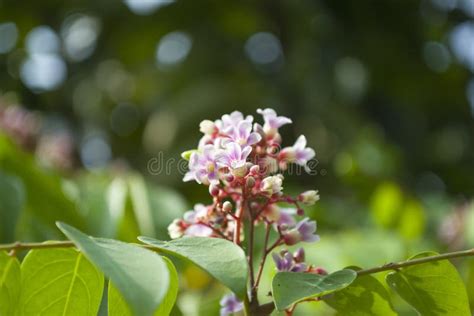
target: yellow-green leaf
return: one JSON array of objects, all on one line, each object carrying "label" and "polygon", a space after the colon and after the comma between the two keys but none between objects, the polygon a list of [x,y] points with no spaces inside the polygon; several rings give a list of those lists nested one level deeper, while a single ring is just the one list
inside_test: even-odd
[{"label": "yellow-green leaf", "polygon": [[103,275],[77,250],[66,248],[57,248],[55,249],[47,249],[33,250],[28,253],[21,265],[21,292],[20,307],[22,316],[33,315],[63,316],[68,315],[97,315],[102,295],[104,283]]}]

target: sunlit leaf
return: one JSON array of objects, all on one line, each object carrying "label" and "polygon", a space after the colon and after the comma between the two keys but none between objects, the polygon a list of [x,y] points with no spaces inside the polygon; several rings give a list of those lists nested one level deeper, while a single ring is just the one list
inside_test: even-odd
[{"label": "sunlit leaf", "polygon": [[357,275],[355,271],[347,269],[345,269],[326,275],[321,275],[309,273],[281,272],[277,273],[273,279],[272,284],[272,292],[275,305],[278,310],[284,310],[293,304],[304,300],[323,296],[345,288],[351,284],[355,279]]},{"label": "sunlit leaf", "polygon": [[[377,279],[370,275],[365,275],[363,276],[359,276],[347,287],[340,291],[338,291],[331,295],[328,295],[324,300],[326,303],[338,311],[340,315],[353,316],[377,316],[382,315],[386,316],[397,315],[393,310],[389,294],[385,288]],[[358,270],[361,268],[353,267],[348,268],[352,270]]]},{"label": "sunlit leaf", "polygon": [[101,269],[104,273],[113,283],[124,297],[134,314],[139,315],[148,316],[153,314],[163,300],[169,288],[170,276],[166,263],[158,254],[143,248],[114,240],[90,237],[84,234],[72,227],[63,223],[58,223],[57,225],[69,239],[73,241],[76,245],[95,265]]},{"label": "sunlit leaf", "polygon": [[384,183],[379,185],[376,190],[373,194],[371,202],[371,207],[372,215],[376,223],[380,226],[385,228],[392,227],[396,224],[401,209],[403,205],[403,194],[397,185],[390,183]]},{"label": "sunlit leaf", "polygon": [[0,315],[5,316],[14,315],[17,307],[20,294],[21,285],[21,281],[20,264],[16,257],[9,256],[4,252],[0,250]]},{"label": "sunlit leaf", "polygon": [[176,239],[168,242],[159,241],[148,237],[138,237],[141,242],[152,245],[164,252],[173,255],[189,260],[199,266],[225,285],[235,293],[242,297],[246,292],[248,269],[246,257],[242,249],[231,242],[223,239],[202,237],[188,237]]},{"label": "sunlit leaf", "polygon": [[[386,278],[387,283],[407,302],[413,307],[422,315],[452,315],[469,316],[470,314],[468,299],[464,284],[455,267],[448,260],[443,260],[410,266],[388,274]],[[436,255],[434,252],[426,252],[413,256],[410,260]]]},{"label": "sunlit leaf", "polygon": [[97,315],[102,296],[104,281],[103,276],[78,250],[66,248],[33,250],[28,253],[21,265],[21,298],[20,303],[21,315],[37,315],[41,314],[50,316],[59,315]]},{"label": "sunlit leaf", "polygon": [[419,202],[412,200],[406,202],[400,215],[398,226],[398,230],[400,233],[400,235],[409,240],[417,238],[423,234],[425,225],[425,216],[424,211],[422,206]]},{"label": "sunlit leaf", "polygon": [[[154,312],[154,316],[169,315],[175,303],[177,297],[179,284],[178,283],[178,275],[176,269],[171,261],[167,257],[162,257],[166,263],[169,270],[170,276],[170,284],[169,289],[166,295],[156,311]],[[108,316],[133,316],[130,308],[123,298],[123,297],[113,284],[109,281],[108,294]]]}]

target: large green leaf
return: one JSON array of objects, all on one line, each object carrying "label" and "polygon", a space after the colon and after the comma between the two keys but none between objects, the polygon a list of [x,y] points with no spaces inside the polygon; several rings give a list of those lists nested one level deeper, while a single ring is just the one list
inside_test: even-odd
[{"label": "large green leaf", "polygon": [[4,252],[0,250],[0,316],[5,316],[14,315],[16,308],[18,305],[18,300],[20,295],[21,283],[20,263],[18,261],[16,257],[9,256]]},{"label": "large green leaf", "polygon": [[21,297],[20,301],[21,315],[71,315],[97,315],[101,301],[104,283],[103,275],[77,250],[68,248],[32,250],[28,253],[21,265]]},{"label": "large green leaf", "polygon": [[186,237],[177,239],[167,242],[160,241],[146,237],[139,237],[138,240],[155,247],[166,253],[184,258],[196,264],[225,285],[240,297],[243,297],[246,293],[248,270],[247,260],[242,249],[231,242],[223,239],[203,237]]},{"label": "large green leaf", "polygon": [[[324,298],[324,301],[329,305],[338,311],[340,315],[353,316],[377,316],[382,315],[386,316],[397,315],[393,310],[389,294],[385,288],[377,279],[370,275],[366,275],[362,276],[359,276],[347,287]],[[358,270],[361,268],[355,267],[348,267],[352,270]]]},{"label": "large green leaf", "polygon": [[353,282],[357,275],[355,271],[347,269],[344,269],[325,276],[316,274],[307,273],[281,272],[277,273],[273,279],[272,284],[272,292],[275,305],[278,310],[283,310],[295,303],[308,299],[322,296],[342,289],[348,286]]},{"label": "large green leaf", "polygon": [[25,194],[23,184],[19,178],[7,175],[0,171],[0,219],[1,217],[0,226],[0,242],[13,242],[15,239],[15,229],[19,215],[24,206],[25,198]]},{"label": "large green leaf", "polygon": [[114,240],[90,237],[70,226],[63,223],[56,224],[61,230],[96,266],[100,268],[119,290],[131,308],[134,314],[142,316],[152,315],[163,300],[169,288],[170,278],[167,265],[163,259],[158,254],[143,248]]},{"label": "large green leaf", "polygon": [[[169,315],[175,303],[177,297],[179,284],[178,283],[178,275],[176,269],[171,261],[167,257],[162,257],[165,261],[169,270],[170,276],[170,284],[169,289],[166,295],[156,311],[154,312],[154,316]],[[108,294],[108,316],[131,316],[133,315],[130,308],[123,298],[123,297],[113,284],[109,281]]]},{"label": "large green leaf", "polygon": [[[410,266],[388,274],[386,278],[387,283],[406,301],[418,311],[421,315],[450,315],[469,316],[470,314],[468,299],[465,287],[462,280],[454,266],[448,260],[439,261]],[[434,252],[423,252],[409,259],[411,260],[436,255]]]}]

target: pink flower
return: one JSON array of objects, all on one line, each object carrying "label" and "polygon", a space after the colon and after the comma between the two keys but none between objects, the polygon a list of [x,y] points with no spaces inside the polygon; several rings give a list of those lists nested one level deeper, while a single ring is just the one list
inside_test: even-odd
[{"label": "pink flower", "polygon": [[248,157],[252,150],[251,146],[246,146],[243,148],[238,144],[234,142],[230,142],[225,145],[225,150],[221,151],[217,156],[217,161],[220,167],[227,167],[233,170],[238,171],[242,171],[245,167]]},{"label": "pink flower", "polygon": [[304,135],[301,135],[292,147],[287,147],[282,150],[279,155],[280,159],[287,162],[293,163],[293,162],[306,167],[307,162],[312,159],[315,155],[314,150],[306,147],[307,141]]},{"label": "pink flower", "polygon": [[242,120],[237,125],[230,128],[225,132],[229,135],[229,140],[236,143],[243,147],[253,145],[257,143],[262,139],[261,135],[255,132],[252,132],[252,123],[248,121]]},{"label": "pink flower", "polygon": [[186,228],[184,232],[184,235],[188,236],[203,237],[208,237],[212,236],[213,232],[213,230],[209,227],[205,225],[201,224],[197,223],[199,224],[193,224]]},{"label": "pink flower", "polygon": [[235,111],[230,114],[226,114],[222,116],[221,120],[217,120],[215,121],[215,125],[218,129],[220,132],[224,132],[225,133],[230,129],[234,127],[237,127],[240,122],[245,121],[251,123],[253,122],[253,116],[249,115],[244,119],[244,118],[242,113],[238,111]]},{"label": "pink flower", "polygon": [[220,310],[220,316],[226,316],[240,311],[243,310],[243,303],[237,299],[237,297],[232,293],[233,294],[228,294],[223,297],[220,302],[221,309]]},{"label": "pink flower", "polygon": [[[283,271],[296,272],[302,272],[306,270],[306,264],[300,261],[297,261],[295,257],[290,252],[286,251],[282,252],[284,253],[273,253],[272,256],[276,267],[279,272]],[[298,251],[303,252],[304,255],[304,251],[301,247]]]},{"label": "pink flower", "polygon": [[309,221],[309,218],[306,218],[297,223],[295,227],[283,233],[283,237],[286,245],[293,245],[299,242],[315,242],[319,240],[319,236],[315,234],[317,227],[315,221]]},{"label": "pink flower", "polygon": [[214,145],[204,145],[201,151],[192,152],[189,163],[189,167],[190,171],[186,173],[183,179],[185,182],[193,180],[207,185],[213,182],[218,182],[218,168],[216,162],[216,150]]},{"label": "pink flower", "polygon": [[276,134],[276,133],[280,127],[287,124],[292,123],[292,120],[286,117],[282,116],[277,116],[276,112],[272,109],[268,108],[263,110],[258,108],[257,113],[258,113],[262,115],[265,123],[264,124],[263,128],[266,134],[272,135]]}]

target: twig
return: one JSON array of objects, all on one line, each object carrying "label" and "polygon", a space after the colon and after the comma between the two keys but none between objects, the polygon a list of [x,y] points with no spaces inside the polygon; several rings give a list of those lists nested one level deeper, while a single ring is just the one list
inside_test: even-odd
[{"label": "twig", "polygon": [[461,257],[474,256],[474,247],[473,249],[454,252],[448,253],[427,257],[416,259],[404,261],[396,263],[392,263],[386,264],[382,266],[361,270],[357,271],[357,275],[360,276],[364,275],[377,273],[390,270],[396,270],[400,268],[431,262]]}]

